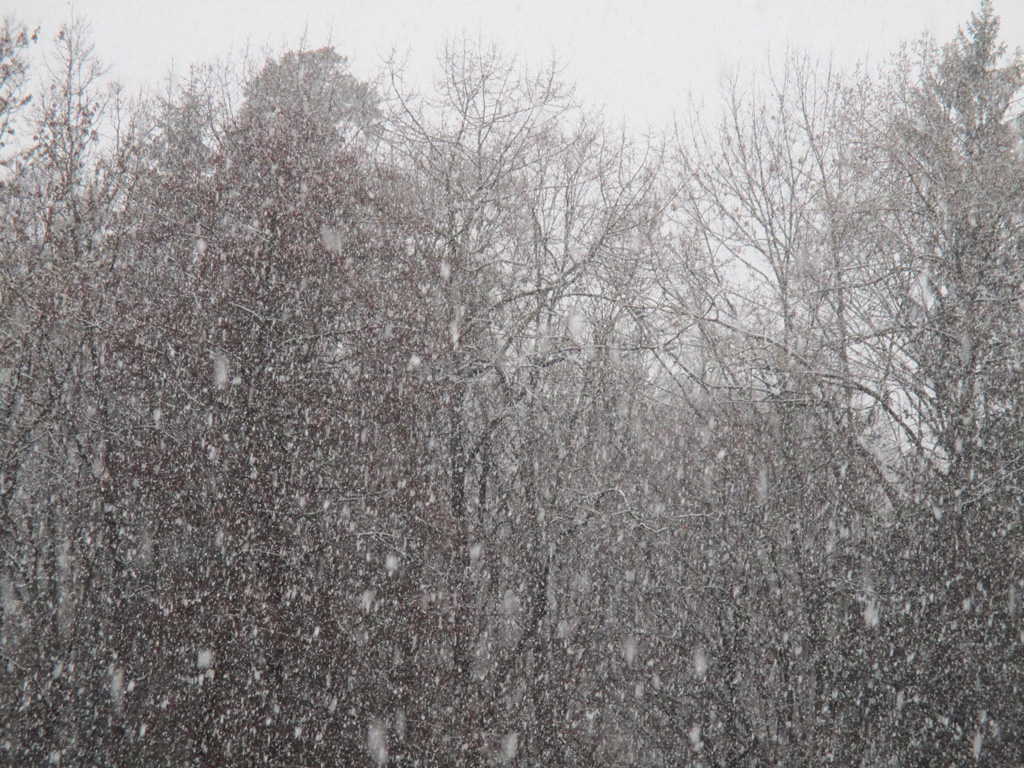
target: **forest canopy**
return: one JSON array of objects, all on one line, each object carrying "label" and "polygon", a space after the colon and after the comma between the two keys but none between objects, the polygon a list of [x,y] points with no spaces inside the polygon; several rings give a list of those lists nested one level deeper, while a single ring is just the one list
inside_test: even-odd
[{"label": "forest canopy", "polygon": [[51,39],[9,18],[0,30],[0,756],[10,765],[337,766],[349,765],[752,766],[1024,764],[1024,218],[1024,58],[1001,39],[994,5],[986,0],[946,44],[923,38],[869,73],[795,52],[748,82],[732,81],[714,113],[686,112],[672,135],[638,138],[578,101],[556,67],[532,72],[502,51],[459,39],[446,46],[432,90],[409,90],[397,66],[364,83],[333,48],[291,50],[247,67],[200,65],[145,95],[126,94],[102,65],[82,21],[70,21]]}]

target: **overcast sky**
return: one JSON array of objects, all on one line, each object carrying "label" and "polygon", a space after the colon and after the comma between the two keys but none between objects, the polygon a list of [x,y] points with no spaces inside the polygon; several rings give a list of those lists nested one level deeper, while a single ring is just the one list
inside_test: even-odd
[{"label": "overcast sky", "polygon": [[[48,40],[72,11],[90,21],[97,51],[131,87],[162,78],[173,60],[178,68],[247,47],[280,49],[296,43],[305,31],[312,47],[329,42],[350,59],[354,73],[368,78],[380,70],[382,60],[395,48],[408,53],[412,76],[425,83],[446,37],[467,33],[499,44],[529,64],[542,67],[554,53],[565,66],[567,79],[578,84],[578,93],[591,104],[606,106],[608,116],[639,127],[662,124],[686,102],[689,91],[702,99],[714,99],[720,80],[734,68],[748,69],[766,61],[767,52],[793,45],[824,55],[832,51],[842,64],[879,63],[904,40],[912,40],[928,29],[939,41],[947,41],[978,7],[976,0],[633,0],[629,2],[596,0],[337,0],[75,0],[0,0],[0,10],[40,27]],[[996,11],[1003,17],[1003,37],[1013,45],[1024,44],[1024,0],[996,0]]]}]

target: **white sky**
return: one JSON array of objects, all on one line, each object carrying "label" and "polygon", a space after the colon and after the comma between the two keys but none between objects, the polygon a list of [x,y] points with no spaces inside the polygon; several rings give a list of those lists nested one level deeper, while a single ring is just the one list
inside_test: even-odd
[{"label": "white sky", "polygon": [[[766,61],[767,50],[781,51],[788,43],[823,55],[832,50],[840,62],[878,64],[904,40],[912,40],[928,29],[940,43],[950,39],[979,4],[977,0],[571,0],[207,0],[41,0],[0,0],[0,11],[40,27],[47,40],[72,11],[88,20],[98,52],[122,81],[133,87],[163,78],[173,60],[177,68],[251,47],[279,50],[297,42],[306,30],[312,48],[329,41],[350,60],[355,75],[368,78],[381,70],[381,61],[395,48],[408,52],[412,77],[426,84],[444,39],[464,32],[498,44],[531,66],[543,67],[554,53],[566,67],[566,77],[589,104],[606,106],[608,116],[639,128],[666,123],[674,110],[683,108],[691,91],[700,99],[714,100],[721,78],[735,68],[750,69]],[[996,0],[996,12],[1003,18],[1002,37],[1013,46],[1024,45],[1024,0]]]}]

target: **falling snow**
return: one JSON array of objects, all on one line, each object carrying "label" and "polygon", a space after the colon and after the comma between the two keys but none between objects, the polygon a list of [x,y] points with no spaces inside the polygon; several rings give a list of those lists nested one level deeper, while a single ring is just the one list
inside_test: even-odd
[{"label": "falling snow", "polygon": [[540,71],[478,41],[453,41],[440,55],[434,85],[416,92],[395,63],[370,83],[356,78],[338,50],[306,46],[239,65],[188,67],[141,95],[118,93],[79,22],[47,40],[10,18],[0,37],[0,765],[541,766],[1022,765],[1024,457],[1024,160],[1019,152],[1024,66],[1000,44],[995,6],[984,2],[946,46],[921,45],[877,70],[846,72],[793,52],[727,88],[719,106],[683,105],[672,133],[638,135],[576,98],[557,65]]}]

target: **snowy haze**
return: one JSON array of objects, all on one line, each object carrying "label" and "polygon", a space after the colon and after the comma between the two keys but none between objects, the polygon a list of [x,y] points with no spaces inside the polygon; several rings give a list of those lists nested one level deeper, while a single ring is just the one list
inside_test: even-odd
[{"label": "snowy haze", "polygon": [[[471,3],[76,2],[22,2],[0,28],[0,766],[403,766],[594,768],[1024,765],[1024,115],[1024,53],[1019,0],[944,3],[507,3],[486,13]],[[405,62],[406,81],[374,81],[389,59]],[[121,98],[95,57],[101,57],[133,97]]]},{"label": "snowy haze", "polygon": [[[355,75],[371,79],[394,50],[408,60],[411,79],[425,84],[436,69],[436,57],[446,38],[466,34],[496,43],[537,70],[555,59],[565,66],[567,82],[577,83],[580,95],[590,104],[604,106],[612,120],[625,119],[633,128],[662,127],[692,94],[698,101],[716,99],[719,83],[734,71],[760,66],[769,54],[793,46],[821,55],[834,54],[843,65],[880,63],[904,41],[913,40],[928,30],[937,40],[948,40],[978,6],[970,0],[772,0],[640,0],[628,3],[587,0],[512,0],[505,2],[475,2],[471,0],[357,0],[352,2],[249,0],[181,0],[177,2],[82,0],[73,4],[59,0],[0,0],[0,9],[40,28],[47,39],[73,11],[91,22],[98,53],[111,63],[118,76],[133,87],[165,77],[173,62],[176,69],[234,52],[295,47],[304,35],[312,48],[328,43],[349,58]],[[1003,37],[1008,40],[1024,40],[1024,14],[1012,11],[1015,2],[998,5],[1003,14]]]}]

